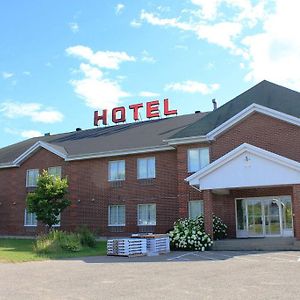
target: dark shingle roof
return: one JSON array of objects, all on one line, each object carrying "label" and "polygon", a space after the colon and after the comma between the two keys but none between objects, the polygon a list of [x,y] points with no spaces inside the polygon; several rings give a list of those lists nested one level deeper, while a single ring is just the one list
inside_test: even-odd
[{"label": "dark shingle roof", "polygon": [[179,138],[205,135],[244,109],[254,103],[294,116],[300,118],[300,93],[264,80],[235,98],[213,111],[209,113],[204,117],[198,121],[173,135],[171,138]]},{"label": "dark shingle roof", "polygon": [[104,127],[101,127],[85,130],[47,136],[43,136],[29,139],[19,143],[8,146],[4,148],[0,149],[0,164],[5,164],[13,161],[38,141],[49,143],[52,147],[61,152],[63,151],[70,156],[85,155],[95,153],[122,150],[124,149],[128,150],[133,149],[166,145],[164,140],[169,138],[177,132],[183,129],[187,126],[201,119],[207,113],[199,113],[154,120]]}]

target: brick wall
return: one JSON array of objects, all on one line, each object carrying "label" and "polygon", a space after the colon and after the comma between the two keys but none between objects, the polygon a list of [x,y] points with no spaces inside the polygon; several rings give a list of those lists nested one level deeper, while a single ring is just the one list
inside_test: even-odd
[{"label": "brick wall", "polygon": [[300,162],[300,138],[299,127],[271,117],[258,113],[254,113],[231,128],[217,137],[216,141],[212,145],[211,154],[212,162],[243,143],[247,143],[275,153]]},{"label": "brick wall", "polygon": [[[295,160],[300,161],[300,141],[299,128],[279,120],[255,113],[220,135],[212,144],[203,143],[186,145],[178,145],[175,150],[141,155],[129,155],[125,157],[106,158],[67,162],[55,155],[43,149],[39,150],[23,163],[20,168],[0,169],[0,234],[23,234],[32,235],[43,228],[39,227],[36,229],[24,226],[24,220],[25,198],[28,191],[25,186],[26,170],[34,168],[40,169],[61,165],[64,176],[68,176],[69,182],[69,189],[72,205],[64,211],[62,218],[62,229],[71,230],[81,224],[87,224],[100,235],[122,235],[143,230],[158,232],[165,232],[171,228],[174,221],[179,217],[186,217],[188,213],[188,200],[203,200],[203,194],[188,185],[184,180],[189,174],[187,170],[187,149],[210,146],[211,160],[215,160],[245,142],[279,154]],[[235,209],[234,198],[255,195],[260,196],[269,195],[292,194],[292,190],[285,188],[281,189],[255,189],[239,191],[231,191],[229,195],[212,195],[213,203],[212,211],[222,218],[229,227],[229,233],[230,237],[235,237]],[[155,203],[157,210],[157,227],[139,228],[137,224],[137,204]],[[137,158],[149,156],[156,156],[156,178],[152,180],[137,180]],[[108,160],[126,159],[126,180],[116,187],[108,181]],[[112,228],[107,226],[108,220],[108,208],[109,204],[126,204],[126,228]]]},{"label": "brick wall", "polygon": [[[24,219],[25,201],[28,190],[25,186],[26,169],[46,169],[51,166],[62,166],[63,176],[67,176],[69,181],[69,192],[72,203],[71,207],[67,208],[62,215],[61,228],[68,230],[72,230],[81,224],[86,224],[99,234],[106,235],[115,235],[146,230],[157,232],[165,232],[171,228],[174,221],[178,216],[177,185],[177,175],[176,155],[175,151],[158,152],[145,155],[134,155],[125,157],[107,158],[68,162],[43,149],[36,153],[22,164],[20,168],[0,170],[0,197],[1,201],[0,210],[0,234],[10,234],[31,235],[42,230],[42,227],[24,227]],[[157,226],[149,228],[137,227],[137,205],[155,203],[157,212],[156,222]],[[156,160],[156,178],[151,180],[137,180],[137,158],[155,156]],[[109,204],[126,204],[126,228],[108,228],[108,208]],[[108,181],[108,160],[120,160],[125,158],[126,164],[126,179],[116,187]],[[7,178],[11,182],[7,185]],[[117,230],[122,232],[113,232]]]}]

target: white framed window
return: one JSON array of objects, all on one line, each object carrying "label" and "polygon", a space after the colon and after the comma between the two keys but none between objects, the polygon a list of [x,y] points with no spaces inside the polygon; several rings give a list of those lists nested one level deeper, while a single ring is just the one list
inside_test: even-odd
[{"label": "white framed window", "polygon": [[188,172],[195,172],[208,165],[209,163],[209,148],[207,147],[203,148],[197,148],[189,149],[188,152]]},{"label": "white framed window", "polygon": [[49,167],[48,170],[48,174],[55,177],[61,178],[62,171],[62,167],[60,166],[56,166],[54,167]]},{"label": "white framed window", "polygon": [[39,174],[39,169],[28,169],[26,173],[26,187],[36,187]]},{"label": "white framed window", "polygon": [[188,206],[189,218],[195,218],[199,216],[203,215],[203,200],[193,200],[188,202]]},{"label": "white framed window", "polygon": [[60,213],[57,217],[57,219],[59,222],[58,223],[53,225],[52,227],[60,227],[61,225],[61,215]]},{"label": "white framed window", "polygon": [[24,226],[37,226],[37,222],[36,215],[35,213],[29,213],[26,208],[25,210],[24,217]]},{"label": "white framed window", "polygon": [[142,226],[143,225],[156,225],[156,204],[139,204],[138,207],[138,225]]},{"label": "white framed window", "polygon": [[109,177],[108,175],[109,181],[120,181],[125,180],[125,160],[118,160],[116,161],[109,161],[109,167],[108,165],[109,171],[108,169]]},{"label": "white framed window", "polygon": [[141,158],[137,159],[137,177],[138,179],[142,179],[155,178],[156,174],[155,169],[155,157],[149,157],[145,158]]},{"label": "white framed window", "polygon": [[108,225],[111,226],[125,226],[125,205],[109,205],[108,210]]}]

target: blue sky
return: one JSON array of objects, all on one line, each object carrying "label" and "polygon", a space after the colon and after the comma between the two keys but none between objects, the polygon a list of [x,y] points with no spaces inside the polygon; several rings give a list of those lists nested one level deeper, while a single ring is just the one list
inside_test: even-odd
[{"label": "blue sky", "polygon": [[2,1],[0,11],[0,147],[47,132],[56,133],[72,131],[78,126],[84,129],[93,127],[93,111],[152,100],[170,98],[171,108],[176,108],[180,114],[192,113],[196,110],[207,111],[212,109],[211,99],[216,98],[219,106],[260,81],[266,79],[297,90],[300,80],[300,43],[297,30],[300,25],[298,14],[300,3],[295,0],[254,1],[246,0],[234,0],[122,1],[105,0],[97,1],[46,1],[12,1]]}]

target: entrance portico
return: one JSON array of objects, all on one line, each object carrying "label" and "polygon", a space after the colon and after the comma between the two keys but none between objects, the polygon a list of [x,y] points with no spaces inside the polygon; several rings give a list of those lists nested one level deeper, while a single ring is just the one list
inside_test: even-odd
[{"label": "entrance portico", "polygon": [[208,229],[210,228],[211,220],[211,210],[222,218],[229,227],[230,235],[237,238],[256,237],[269,237],[294,236],[300,240],[300,221],[296,221],[300,219],[300,163],[265,150],[248,144],[243,144],[199,171],[190,176],[186,180],[190,185],[200,190],[204,191],[204,213]]}]

